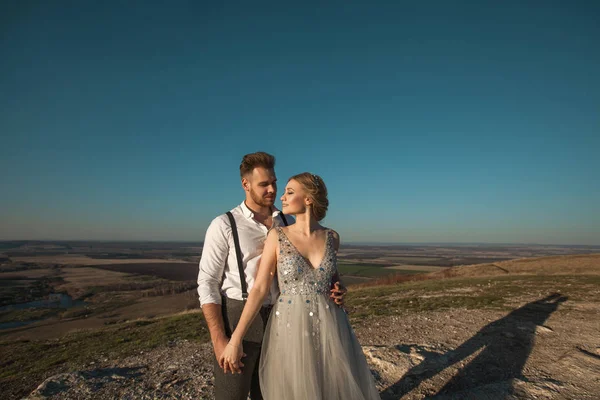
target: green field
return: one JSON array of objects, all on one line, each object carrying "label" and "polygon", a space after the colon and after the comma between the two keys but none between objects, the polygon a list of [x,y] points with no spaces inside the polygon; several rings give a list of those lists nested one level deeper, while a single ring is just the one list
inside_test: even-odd
[{"label": "green field", "polygon": [[377,278],[389,275],[402,274],[408,274],[423,273],[420,271],[416,271],[392,269],[383,268],[386,266],[384,265],[372,264],[344,263],[340,262],[336,265],[341,276],[353,276],[369,278]]}]

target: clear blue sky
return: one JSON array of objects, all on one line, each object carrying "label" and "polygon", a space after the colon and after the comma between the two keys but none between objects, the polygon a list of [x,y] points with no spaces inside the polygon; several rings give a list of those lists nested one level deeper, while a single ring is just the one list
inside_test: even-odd
[{"label": "clear blue sky", "polygon": [[276,154],[281,193],[288,176],[307,170],[321,175],[330,189],[330,210],[324,224],[338,230],[344,242],[470,242],[600,244],[600,1],[442,1],[379,2],[329,1],[228,3],[193,1],[3,1],[0,6],[0,239],[99,239],[202,240],[210,219],[243,201],[237,168],[243,154],[260,150]]}]

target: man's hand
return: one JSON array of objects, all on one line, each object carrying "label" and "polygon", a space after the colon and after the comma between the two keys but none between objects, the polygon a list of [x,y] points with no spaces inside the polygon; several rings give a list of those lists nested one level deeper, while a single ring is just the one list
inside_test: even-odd
[{"label": "man's hand", "polygon": [[213,341],[213,347],[216,359],[219,360],[221,357],[229,341],[228,337],[224,335],[220,335],[217,339]]},{"label": "man's hand", "polygon": [[347,292],[347,289],[341,284],[342,283],[338,281],[334,283],[333,287],[330,291],[331,293],[330,297],[335,303],[337,305],[341,307],[344,305],[344,297]]}]

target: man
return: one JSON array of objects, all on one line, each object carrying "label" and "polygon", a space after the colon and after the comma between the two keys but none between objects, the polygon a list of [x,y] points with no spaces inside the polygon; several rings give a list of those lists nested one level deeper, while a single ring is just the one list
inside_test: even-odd
[{"label": "man", "polygon": [[[243,309],[242,288],[231,224],[227,215],[223,214],[214,219],[207,230],[199,267],[198,290],[201,305],[210,333],[215,355],[214,365],[215,387],[215,397],[219,400],[246,400],[249,392],[253,400],[262,399],[259,383],[258,370],[262,339],[271,308],[279,293],[275,279],[259,315],[254,321],[243,341],[243,347],[246,354],[236,373],[228,374],[220,368],[217,361],[228,343],[231,334],[238,322]],[[274,206],[277,189],[277,181],[274,169],[275,159],[272,155],[262,152],[244,155],[240,167],[241,184],[245,192],[245,200],[238,206],[231,210],[237,228],[246,284],[249,292],[252,287],[268,230],[275,226],[279,226],[293,222],[290,216],[284,216]],[[337,281],[331,293],[337,304],[342,304],[345,291]]]}]

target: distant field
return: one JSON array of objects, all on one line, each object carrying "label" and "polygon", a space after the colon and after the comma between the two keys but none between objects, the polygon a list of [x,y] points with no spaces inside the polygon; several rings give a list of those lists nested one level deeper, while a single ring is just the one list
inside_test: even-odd
[{"label": "distant field", "polygon": [[402,264],[404,265],[399,265],[384,267],[384,268],[393,270],[402,271],[407,271],[428,272],[436,272],[444,269],[448,267],[438,266],[416,265],[408,265]]},{"label": "distant field", "polygon": [[[198,265],[195,263],[152,263],[146,264],[140,263],[122,264],[118,264],[94,265],[94,268],[131,274],[151,275],[160,278],[176,281],[196,281],[198,272]],[[350,276],[360,278],[371,279],[394,274],[411,274],[423,272],[433,272],[441,270],[444,267],[428,266],[416,266],[412,265],[400,266],[391,266],[387,267],[383,265],[364,263],[352,263],[338,262],[338,269],[342,276]],[[364,281],[364,279],[358,281]]]},{"label": "distant field", "polygon": [[414,266],[407,266],[408,268],[402,269],[398,266],[387,267],[383,265],[376,264],[356,263],[350,263],[338,262],[338,268],[344,285],[348,286],[350,285],[363,284],[389,276],[416,274],[432,271],[436,271],[440,270],[440,267],[432,267],[436,269],[428,270],[426,267],[420,270],[415,268],[410,268]]},{"label": "distant field", "polygon": [[513,259],[509,257],[461,257],[457,256],[447,257],[448,256],[440,257],[408,256],[404,255],[400,256],[385,254],[384,255],[354,254],[345,254],[338,256],[339,260],[349,263],[370,263],[374,265],[387,266],[398,264],[402,264],[428,266],[449,267],[460,265],[468,265],[504,261]]},{"label": "distant field", "polygon": [[434,264],[437,262],[444,261],[447,259],[444,257],[438,257],[416,256],[397,255],[381,253],[356,253],[343,256],[344,258],[355,259],[363,259],[373,261],[381,262],[404,263],[414,264],[427,263]]},{"label": "distant field", "polygon": [[[138,263],[124,264],[95,265],[94,268],[131,274],[149,275],[154,277],[176,281],[194,281],[197,279],[198,269],[197,263],[152,263],[148,264]],[[362,283],[377,278],[389,275],[404,274],[413,274],[423,272],[439,271],[441,267],[435,267],[427,266],[423,267],[417,266],[407,266],[404,269],[399,266],[393,266],[387,269],[384,265],[361,263],[347,263],[339,262],[338,269],[343,277],[346,284]]]},{"label": "distant field", "polygon": [[171,264],[178,263],[183,263],[183,261],[175,260],[170,260],[150,258],[117,258],[113,259],[97,258],[99,256],[93,256],[94,258],[82,255],[47,255],[45,256],[16,256],[10,258],[15,262],[24,262],[44,264],[78,265],[88,265],[121,264],[133,264],[140,263],[144,264],[155,263],[163,263],[167,262]]},{"label": "distant field", "polygon": [[364,284],[375,281],[379,281],[388,277],[392,279],[397,276],[413,275],[441,271],[448,267],[425,265],[387,265],[363,263],[348,263],[341,261],[338,264],[338,269],[342,278],[343,283],[347,286],[351,285]]},{"label": "distant field", "polygon": [[363,277],[369,278],[382,276],[395,273],[398,273],[398,271],[390,270],[381,265],[373,264],[349,263],[345,263],[339,262],[337,265],[339,271],[342,276],[347,275]]},{"label": "distant field", "polygon": [[56,275],[58,271],[51,269],[46,268],[44,269],[36,269],[19,271],[3,272],[0,268],[0,280],[11,280],[24,278],[27,279],[34,279],[39,278]]},{"label": "distant field", "polygon": [[62,271],[61,276],[64,281],[64,283],[56,287],[56,291],[65,291],[74,297],[77,298],[87,292],[90,287],[100,286],[117,285],[123,282],[129,275],[125,273],[104,270],[93,267],[81,267],[79,268],[63,268]]},{"label": "distant field", "polygon": [[165,263],[163,259],[162,263],[155,262],[147,263],[139,263],[119,264],[121,263],[111,264],[95,265],[94,268],[130,274],[134,274],[149,275],[164,279],[175,281],[196,281],[198,274],[198,263],[172,262]]},{"label": "distant field", "polygon": [[404,263],[416,265],[421,265],[424,263],[428,263],[432,265],[436,265],[440,262],[444,262],[448,259],[440,257],[422,257],[416,256],[412,257],[402,256],[384,256],[379,258],[382,260],[385,260],[389,262],[398,263]]}]

